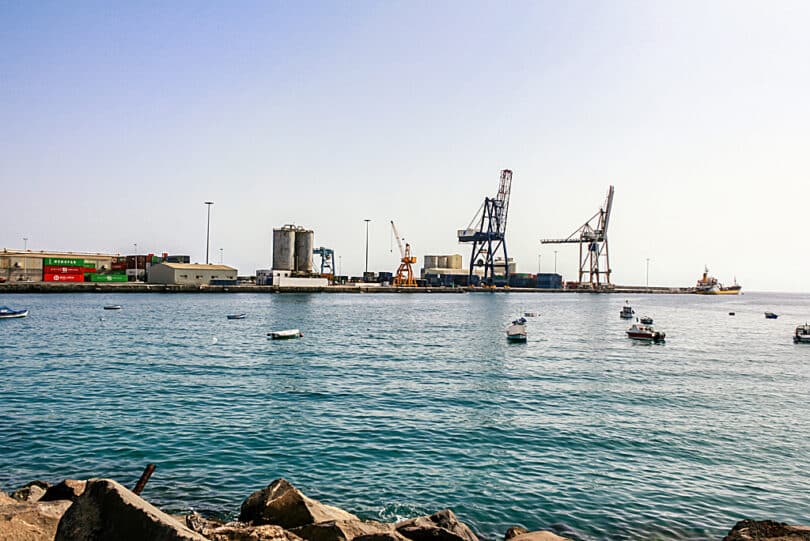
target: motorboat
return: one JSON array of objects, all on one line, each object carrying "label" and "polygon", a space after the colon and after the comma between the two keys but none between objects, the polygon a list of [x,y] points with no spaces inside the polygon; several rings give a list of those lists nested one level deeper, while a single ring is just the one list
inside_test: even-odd
[{"label": "motorboat", "polygon": [[107,305],[102,308],[105,310],[120,310],[122,309],[122,305]]},{"label": "motorboat", "polygon": [[511,342],[527,342],[527,331],[525,325],[527,321],[525,318],[521,317],[521,318],[514,320],[506,330],[507,340]]},{"label": "motorboat", "polygon": [[796,327],[794,336],[793,337],[793,343],[810,343],[810,324],[805,323],[804,325],[800,325]]},{"label": "motorboat", "polygon": [[27,309],[23,310],[15,310],[11,309],[6,306],[0,306],[0,319],[22,318],[27,316],[29,312]]},{"label": "motorboat", "polygon": [[304,336],[302,332],[298,329],[289,329],[287,330],[275,331],[268,333],[269,337],[274,340],[291,339],[299,338]]},{"label": "motorboat", "polygon": [[777,319],[779,315],[772,312],[765,312],[765,318],[768,319]]},{"label": "motorboat", "polygon": [[647,325],[640,323],[635,323],[626,331],[628,338],[645,341],[660,342],[664,341],[666,334],[661,331],[656,331],[652,325]]},{"label": "motorboat", "polygon": [[246,315],[245,313],[242,313],[238,314],[230,314],[226,316],[227,319],[232,320],[245,319]]},{"label": "motorboat", "polygon": [[652,318],[648,316],[644,316],[639,319],[639,323],[646,325],[652,325],[654,322],[653,318]]},{"label": "motorboat", "polygon": [[634,309],[630,305],[628,300],[625,305],[620,312],[620,317],[623,319],[632,319],[635,313]]}]

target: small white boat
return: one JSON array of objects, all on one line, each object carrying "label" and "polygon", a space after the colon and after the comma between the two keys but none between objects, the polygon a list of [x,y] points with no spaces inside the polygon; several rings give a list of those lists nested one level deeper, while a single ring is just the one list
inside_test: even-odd
[{"label": "small white boat", "polygon": [[246,315],[245,313],[242,313],[238,314],[232,314],[226,315],[227,319],[232,320],[245,319]]},{"label": "small white boat", "polygon": [[105,310],[120,310],[122,309],[122,305],[107,305],[102,308]]},{"label": "small white boat", "polygon": [[804,325],[800,325],[796,327],[795,332],[793,339],[794,343],[810,343],[810,324],[805,323]]},{"label": "small white boat", "polygon": [[5,306],[0,306],[0,319],[22,318],[27,316],[29,311],[27,309],[23,310],[13,310]]},{"label": "small white boat", "polygon": [[299,329],[287,329],[289,330],[276,331],[268,333],[269,337],[274,340],[289,339],[293,339],[305,336]]},{"label": "small white boat", "polygon": [[507,340],[511,342],[527,342],[527,332],[525,324],[526,322],[525,318],[521,317],[513,322],[506,330]]},{"label": "small white boat", "polygon": [[628,338],[645,341],[660,342],[664,341],[666,334],[661,331],[656,331],[652,325],[647,325],[639,323],[635,323],[626,331]]},{"label": "small white boat", "polygon": [[634,309],[630,306],[629,301],[626,301],[626,305],[622,307],[622,309],[620,312],[620,317],[623,319],[632,319],[635,313]]}]

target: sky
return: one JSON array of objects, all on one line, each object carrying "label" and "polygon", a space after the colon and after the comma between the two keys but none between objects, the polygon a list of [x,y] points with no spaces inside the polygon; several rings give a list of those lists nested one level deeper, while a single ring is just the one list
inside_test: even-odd
[{"label": "sky", "polygon": [[568,236],[599,209],[611,184],[616,190],[608,235],[614,284],[633,285],[649,285],[692,286],[706,265],[724,283],[738,282],[747,290],[808,292],[805,205],[810,164],[810,3],[803,1],[571,1],[135,2],[29,2],[0,0],[0,195],[6,224],[0,229],[0,248],[45,250],[123,253],[170,252],[205,261],[206,201],[212,201],[210,260],[235,266],[243,276],[271,266],[273,228],[292,223],[315,230],[315,245],[335,249],[340,274],[356,275],[364,271],[365,219],[369,219],[369,270],[394,271],[400,258],[389,227],[392,219],[422,264],[424,254],[461,253],[466,266],[471,246],[457,244],[456,230],[467,226],[485,198],[496,194],[500,169],[514,170],[506,245],[520,272],[553,272],[554,262],[566,281],[576,279],[577,245],[541,246],[538,239]]}]

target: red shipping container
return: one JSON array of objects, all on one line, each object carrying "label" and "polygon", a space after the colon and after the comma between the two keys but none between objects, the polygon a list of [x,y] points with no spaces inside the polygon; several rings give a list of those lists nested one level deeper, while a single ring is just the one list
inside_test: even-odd
[{"label": "red shipping container", "polygon": [[111,263],[111,270],[126,270],[127,266],[126,262],[125,261],[123,262],[115,262]]},{"label": "red shipping container", "polygon": [[44,282],[84,282],[84,273],[72,274],[46,273],[44,276]]},{"label": "red shipping container", "polygon": [[47,266],[47,265],[43,267],[43,272],[46,274],[83,274],[84,272],[88,272],[84,267],[72,266]]}]

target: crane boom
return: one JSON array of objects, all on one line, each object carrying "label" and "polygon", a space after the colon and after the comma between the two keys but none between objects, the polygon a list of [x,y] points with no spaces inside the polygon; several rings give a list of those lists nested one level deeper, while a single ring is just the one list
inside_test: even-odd
[{"label": "crane boom", "polygon": [[393,220],[391,220],[392,233],[396,239],[400,253],[402,258],[406,257],[405,248],[403,247],[402,240],[396,227]]}]

